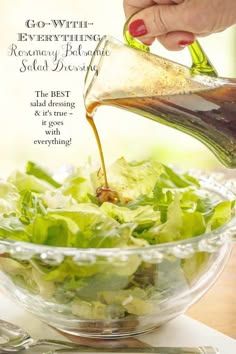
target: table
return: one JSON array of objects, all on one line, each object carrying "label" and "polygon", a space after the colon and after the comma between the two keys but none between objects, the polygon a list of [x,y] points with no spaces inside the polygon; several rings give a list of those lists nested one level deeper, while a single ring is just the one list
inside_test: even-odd
[{"label": "table", "polygon": [[198,303],[192,306],[192,307],[187,314],[191,317],[231,337],[236,339],[236,244],[233,248],[231,256],[229,261],[227,265],[216,283]]},{"label": "table", "polygon": [[[220,354],[231,354],[236,353],[236,341],[210,328],[205,325],[186,316],[182,315],[159,328],[155,331],[137,337],[142,341],[154,346],[176,346],[180,347],[185,346],[195,347],[204,345],[209,346],[218,347],[220,351]],[[52,328],[47,326],[36,318],[36,317],[27,312],[21,307],[15,304],[7,297],[0,293],[0,308],[1,318],[16,324],[22,327],[31,334],[33,338],[41,338],[66,339],[62,336]],[[35,350],[31,349],[30,352],[26,350],[25,354],[42,354],[41,350]]]}]

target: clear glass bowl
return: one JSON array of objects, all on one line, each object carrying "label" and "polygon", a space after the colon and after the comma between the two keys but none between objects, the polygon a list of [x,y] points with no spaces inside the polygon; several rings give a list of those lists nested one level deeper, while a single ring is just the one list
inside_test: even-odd
[{"label": "clear glass bowl", "polygon": [[[209,287],[213,284],[225,265],[230,253],[232,241],[236,234],[236,218],[234,217],[228,224],[210,233],[182,241],[141,248],[123,249],[80,249],[51,247],[7,240],[0,240],[0,279],[1,287],[23,307],[47,323],[62,331],[76,335],[94,337],[113,337],[126,336],[142,333],[153,329],[183,313],[206,292]],[[64,267],[68,262],[73,269],[78,270],[78,278],[83,282],[83,293],[80,292],[79,283],[72,284],[70,289],[65,289],[65,279],[56,282],[43,279],[44,275],[49,269],[57,271],[58,267]],[[222,184],[218,184],[211,178],[201,178],[202,188],[214,198],[234,199],[236,195]],[[87,289],[84,285],[87,281]]]}]

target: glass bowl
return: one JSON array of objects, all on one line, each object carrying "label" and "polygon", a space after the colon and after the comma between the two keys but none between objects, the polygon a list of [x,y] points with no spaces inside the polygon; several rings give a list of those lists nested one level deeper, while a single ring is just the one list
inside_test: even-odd
[{"label": "glass bowl", "polygon": [[[118,249],[83,249],[51,247],[7,240],[0,240],[0,283],[5,292],[27,310],[34,314],[47,323],[62,331],[80,336],[112,338],[143,333],[157,327],[183,313],[206,292],[220,274],[229,256],[233,239],[236,234],[236,218],[234,217],[229,223],[213,232],[181,241],[142,248]],[[235,194],[223,184],[217,183],[214,179],[202,177],[201,181],[202,187],[212,198],[235,199]],[[60,269],[61,279],[54,282],[53,274],[49,280],[46,275],[50,271],[55,275]],[[66,267],[67,278],[69,268],[71,271],[71,279],[63,278],[63,271]]]}]

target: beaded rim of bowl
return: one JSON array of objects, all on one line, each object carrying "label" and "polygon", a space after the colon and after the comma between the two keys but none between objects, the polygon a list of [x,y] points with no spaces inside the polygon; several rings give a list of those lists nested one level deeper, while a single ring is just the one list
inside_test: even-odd
[{"label": "beaded rim of bowl", "polygon": [[[143,261],[147,261],[155,263],[160,263],[166,258],[173,256],[177,258],[184,259],[191,257],[196,252],[204,252],[213,253],[217,251],[224,243],[232,241],[236,238],[236,216],[234,216],[230,222],[211,232],[189,239],[139,248],[135,247],[129,248],[90,248],[86,249],[76,248],[70,248],[40,245],[29,243],[10,240],[0,239],[0,254],[9,253],[13,258],[26,261],[35,257],[45,263],[52,265],[56,265],[62,263],[65,257],[72,257],[75,262],[79,264],[92,264],[99,260],[112,262],[115,261],[121,261],[126,262],[130,256],[139,256]],[[193,175],[199,179],[203,190],[217,194],[229,200],[236,198],[236,181],[232,180],[226,181],[222,178],[222,174],[215,174],[211,176],[205,176],[194,171]],[[218,184],[217,180],[222,182]]]}]

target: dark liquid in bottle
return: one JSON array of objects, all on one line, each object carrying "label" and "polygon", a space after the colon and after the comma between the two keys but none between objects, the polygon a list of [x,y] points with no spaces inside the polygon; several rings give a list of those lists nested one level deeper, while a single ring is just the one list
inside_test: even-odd
[{"label": "dark liquid in bottle", "polygon": [[102,150],[102,146],[96,126],[93,119],[93,116],[98,106],[103,105],[109,105],[128,110],[153,120],[175,128],[195,137],[209,147],[215,154],[222,163],[231,168],[236,168],[236,80],[231,80],[231,82],[215,89],[200,91],[196,93],[179,95],[143,97],[136,97],[113,99],[107,99],[100,102],[93,102],[87,109],[87,118],[93,129],[97,143],[99,151],[104,178],[104,188],[100,188],[97,194],[98,198],[101,202],[106,201],[112,201],[116,202],[118,199],[117,194],[109,189],[104,156]]},{"label": "dark liquid in bottle", "polygon": [[114,99],[108,99],[98,103],[104,105],[111,105],[120,108],[125,109],[185,132],[195,137],[209,147],[215,154],[222,163],[231,168],[236,168],[236,79],[218,88],[198,92],[190,94],[164,96],[124,98]]}]

